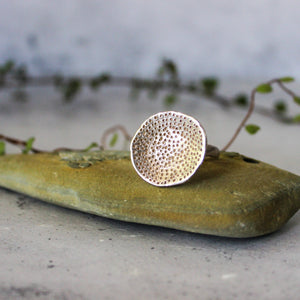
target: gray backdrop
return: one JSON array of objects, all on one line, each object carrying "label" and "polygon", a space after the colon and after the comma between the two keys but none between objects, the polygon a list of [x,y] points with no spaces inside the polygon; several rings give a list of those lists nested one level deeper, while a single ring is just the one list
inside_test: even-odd
[{"label": "gray backdrop", "polygon": [[255,0],[251,1],[231,0],[215,0],[211,1],[199,0],[153,0],[149,1],[133,0],[64,0],[41,1],[37,0],[0,0],[0,61],[10,58],[27,63],[34,74],[45,74],[59,71],[67,73],[92,74],[105,70],[111,71],[115,74],[135,74],[149,76],[155,72],[158,63],[164,57],[169,57],[177,61],[186,77],[210,74],[235,78],[251,78],[262,79],[289,74],[299,76],[300,41],[298,31],[300,24],[299,12],[300,2],[295,0]]}]

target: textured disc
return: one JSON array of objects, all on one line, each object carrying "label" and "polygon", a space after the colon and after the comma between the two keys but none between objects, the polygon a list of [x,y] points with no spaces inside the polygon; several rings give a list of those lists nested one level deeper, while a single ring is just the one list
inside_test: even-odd
[{"label": "textured disc", "polygon": [[147,119],[138,130],[133,138],[130,146],[132,163],[136,171],[144,180],[151,184],[158,186],[169,186],[181,184],[186,181],[192,176],[203,161],[205,154],[207,141],[205,131],[199,122],[195,119],[187,115],[178,112],[169,111],[156,114]]}]

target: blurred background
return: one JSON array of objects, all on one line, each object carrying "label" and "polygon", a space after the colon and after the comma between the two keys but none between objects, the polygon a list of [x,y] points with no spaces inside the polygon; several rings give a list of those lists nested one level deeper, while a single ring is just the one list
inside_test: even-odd
[{"label": "blurred background", "polygon": [[265,0],[261,1],[215,0],[211,1],[197,0],[168,0],[164,1],[114,0],[110,1],[80,0],[50,1],[28,0],[24,1],[12,0],[2,0],[0,4],[0,60],[14,59],[27,65],[31,73],[39,75],[52,74],[59,71],[68,74],[90,75],[106,70],[119,75],[151,76],[162,58],[167,57],[176,61],[181,68],[183,77],[191,77],[210,74],[225,77],[249,79],[261,79],[288,74],[299,76],[300,42],[298,31],[300,24],[299,14],[300,4],[295,0]]},{"label": "blurred background", "polygon": [[[0,124],[1,132],[20,138],[36,137],[35,145],[49,149],[62,146],[75,147],[84,147],[93,141],[98,141],[104,130],[117,124],[123,124],[132,136],[144,119],[157,112],[170,109],[190,114],[199,119],[207,130],[209,142],[221,147],[226,144],[246,112],[247,99],[238,99],[239,94],[247,97],[256,85],[276,77],[288,76],[299,77],[300,41],[298,36],[300,3],[294,0],[237,1],[170,0],[162,1],[115,0],[109,1],[82,0],[48,1],[28,0],[24,1],[2,0],[0,4],[0,64],[2,68],[11,59],[14,63],[20,82],[14,83],[7,81],[5,86],[0,84]],[[257,102],[262,112],[253,115],[249,122],[260,126],[261,130],[253,137],[243,131],[231,149],[271,163],[299,174],[299,124],[287,124],[281,120],[291,120],[300,113],[299,107],[276,87],[273,94],[257,96]],[[174,88],[160,90],[155,97],[149,97],[149,90],[136,90],[131,78],[155,79],[164,59],[170,62],[176,67],[176,74],[167,74],[167,80],[175,78],[176,83],[202,85],[203,78],[212,79],[217,94],[231,103],[228,107],[215,99],[211,92],[192,93]],[[98,89],[89,88],[91,77],[104,75],[113,76],[113,82]],[[75,78],[83,81],[72,83],[71,88],[75,89],[74,97],[64,99],[68,89],[68,78]],[[289,86],[300,94],[298,81]],[[60,85],[55,88],[53,77],[59,75]],[[36,84],[27,79],[31,76],[35,78]],[[120,149],[123,145],[120,140],[116,147]]]}]

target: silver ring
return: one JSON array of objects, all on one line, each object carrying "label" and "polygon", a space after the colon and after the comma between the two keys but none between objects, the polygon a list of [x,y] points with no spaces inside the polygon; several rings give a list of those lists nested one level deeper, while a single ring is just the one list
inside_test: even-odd
[{"label": "silver ring", "polygon": [[192,117],[179,112],[169,111],[157,113],[145,120],[137,131],[132,140],[130,145],[131,159],[133,166],[140,177],[147,182],[153,185],[163,187],[178,185],[183,183],[190,179],[202,163],[206,155],[214,156],[218,157],[219,153],[218,148],[207,144],[207,139],[205,131],[202,125],[197,120]]}]

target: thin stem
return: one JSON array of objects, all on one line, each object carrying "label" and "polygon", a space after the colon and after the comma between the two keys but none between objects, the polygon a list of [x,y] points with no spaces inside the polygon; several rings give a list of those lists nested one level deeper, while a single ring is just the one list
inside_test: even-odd
[{"label": "thin stem", "polygon": [[276,80],[276,82],[283,91],[284,91],[292,97],[297,97],[297,95],[291,90],[286,87],[280,80]]},{"label": "thin stem", "polygon": [[[109,135],[119,130],[124,136],[127,141],[131,141],[131,137],[125,127],[121,125],[117,125],[107,129],[103,134],[101,138],[101,144],[97,146],[102,150],[106,148],[106,141]],[[33,147],[29,150],[34,153],[56,153],[66,151],[83,152],[88,151],[85,149],[77,149],[64,147],[60,147],[55,149],[51,151],[47,151],[39,149]],[[0,135],[0,140],[6,141],[7,143],[23,148],[25,148],[27,144],[27,141],[11,137],[1,134]]]},{"label": "thin stem", "polygon": [[[184,93],[190,94],[195,96],[198,95],[203,96],[203,99],[212,101],[220,105],[224,108],[229,108],[236,105],[233,99],[226,97],[215,92],[211,94],[207,94],[204,89],[199,86],[195,86],[195,90],[191,89],[190,84],[182,83],[178,80],[177,81],[167,80],[140,78],[114,76],[102,85],[109,86],[122,86],[126,87],[135,86],[141,89],[149,89],[154,88],[158,90],[172,90],[179,94]],[[42,77],[27,77],[26,84],[22,86],[23,88],[28,87],[40,87],[53,85],[54,81],[53,77],[49,76],[44,76]],[[261,108],[256,107],[255,111],[262,115],[285,123],[289,123],[290,119],[275,113],[273,109]],[[19,88],[18,82],[12,78],[8,77],[2,86],[2,88],[10,89]],[[94,77],[79,77],[83,85],[88,85]],[[290,95],[294,96],[293,92],[287,88],[280,82],[278,83],[284,91]],[[65,77],[67,81],[71,78]],[[1,92],[1,85],[0,90]]]},{"label": "thin stem", "polygon": [[[110,78],[111,79],[106,82],[102,85],[111,86],[122,86],[126,87],[135,86],[142,89],[153,88],[160,90],[169,89],[174,90],[179,93],[189,93],[194,94],[198,93],[202,94],[207,98],[225,107],[230,105],[230,101],[225,97],[218,94],[214,93],[210,95],[205,94],[205,90],[197,86],[195,91],[191,91],[189,84],[180,83],[179,81],[163,80],[143,78],[135,78],[129,77],[115,76]],[[27,77],[26,87],[41,87],[48,86],[53,84],[53,77],[47,76],[41,77]],[[18,83],[12,78],[8,78],[2,88],[13,89],[18,87]],[[79,77],[83,85],[88,85],[93,78],[94,77]],[[68,80],[67,76],[65,79]]]},{"label": "thin stem", "polygon": [[[258,88],[254,88],[251,93],[250,102],[248,110],[245,116],[236,130],[234,134],[227,144],[223,147],[221,151],[226,151],[232,144],[235,140],[239,134],[241,130],[245,125],[247,121],[250,117],[255,107],[255,96]],[[285,92],[291,96],[296,98],[296,94],[285,86],[282,82],[281,80],[276,78],[266,82],[267,85],[271,85],[275,83]],[[266,113],[265,109],[260,111],[264,113],[265,114]],[[286,122],[289,119],[285,119]]]},{"label": "thin stem", "polygon": [[[223,148],[221,151],[226,151],[230,147],[237,137],[249,118],[253,112],[255,107],[255,96],[257,92],[257,88],[254,88],[251,93],[249,107],[247,112],[245,116],[242,120],[231,139],[229,141]],[[101,149],[106,149],[106,141],[109,135],[113,133],[118,130],[124,135],[126,141],[130,141],[131,137],[124,126],[120,125],[117,125],[107,129],[102,135],[100,145],[96,145]],[[88,151],[85,149],[76,149],[60,147],[53,150],[51,152],[42,150],[33,147],[29,150],[35,153],[56,153],[62,151],[78,151],[76,152],[84,151]],[[27,141],[17,139],[0,134],[0,139],[14,145],[23,147],[23,148],[27,146]],[[271,85],[275,83],[285,92],[294,98],[298,96],[292,91],[285,86],[280,79],[273,79],[265,83],[268,85]],[[221,96],[217,96],[220,103],[223,102],[228,106],[232,105],[232,101],[230,102]],[[264,115],[268,115],[270,112],[264,109],[263,107],[258,110]],[[288,122],[291,121],[287,118],[281,117],[282,121]],[[181,86],[183,87],[188,89],[187,86]]]},{"label": "thin stem", "polygon": [[123,134],[124,138],[128,141],[131,141],[131,137],[124,126],[120,125],[116,125],[116,126],[111,127],[106,130],[103,134],[101,138],[101,140],[100,144],[103,149],[106,149],[106,142],[109,135],[119,130]]},{"label": "thin stem", "polygon": [[[23,148],[26,147],[27,142],[22,140],[10,137],[0,134],[0,140],[6,141],[7,142],[13,145],[23,147]],[[31,150],[34,153],[45,153],[48,151],[45,151],[32,147]]]},{"label": "thin stem", "polygon": [[236,130],[234,134],[227,144],[223,147],[221,151],[226,151],[231,145],[235,140],[239,134],[241,130],[244,126],[247,121],[251,115],[254,109],[255,105],[255,99],[256,89],[253,89],[251,93],[250,102],[248,110],[245,116]]}]

